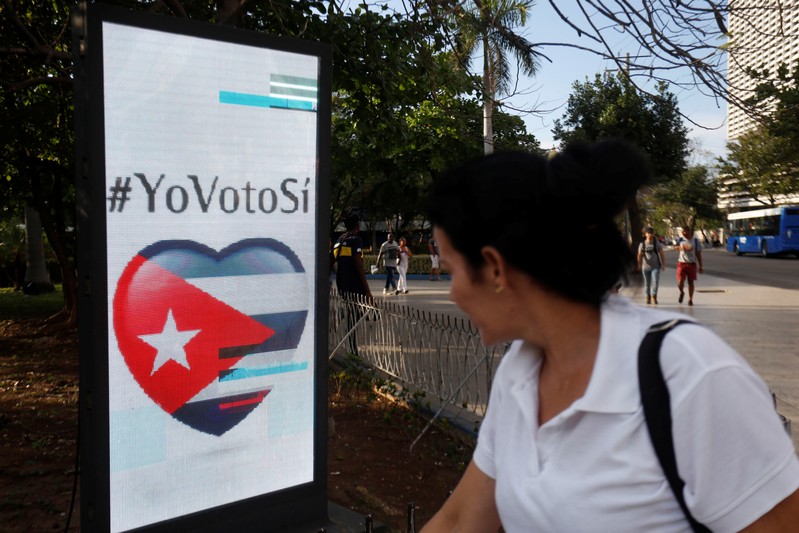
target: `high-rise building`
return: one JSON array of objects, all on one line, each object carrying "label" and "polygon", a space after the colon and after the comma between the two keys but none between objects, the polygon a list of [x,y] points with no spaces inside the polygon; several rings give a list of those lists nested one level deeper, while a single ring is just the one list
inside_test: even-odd
[{"label": "high-rise building", "polygon": [[[730,93],[738,99],[747,99],[759,82],[746,73],[746,69],[768,70],[773,77],[781,63],[793,68],[799,60],[799,0],[730,0],[730,10],[728,20],[728,29],[730,36],[728,59],[728,85]],[[755,121],[736,105],[728,104],[727,139],[731,142],[755,126]],[[762,206],[751,199],[738,195],[727,194],[720,197],[720,207],[737,207]]]}]

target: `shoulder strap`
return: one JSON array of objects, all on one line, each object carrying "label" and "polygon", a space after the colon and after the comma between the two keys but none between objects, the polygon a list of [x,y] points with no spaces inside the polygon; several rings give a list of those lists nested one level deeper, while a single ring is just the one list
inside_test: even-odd
[{"label": "shoulder strap", "polygon": [[639,386],[646,425],[654,448],[667,480],[693,532],[710,533],[710,529],[695,520],[689,510],[685,501],[683,490],[685,484],[678,474],[673,441],[669,391],[662,372],[659,357],[661,344],[666,334],[678,325],[693,322],[689,320],[675,319],[659,323],[650,327],[639,348],[638,361]]}]

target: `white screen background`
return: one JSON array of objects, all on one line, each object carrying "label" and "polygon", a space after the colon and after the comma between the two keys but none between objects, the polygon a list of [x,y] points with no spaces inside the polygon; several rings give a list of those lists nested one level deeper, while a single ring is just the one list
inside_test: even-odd
[{"label": "white screen background", "polygon": [[[220,91],[257,95],[267,95],[270,77],[276,75],[318,80],[318,57],[165,33],[104,22],[103,31],[106,191],[115,186],[117,178],[131,178],[127,201],[107,213],[107,231],[109,355],[110,491],[112,531],[122,531],[312,481],[314,430],[314,282],[316,229],[317,117],[315,112],[220,103]],[[274,389],[246,419],[221,436],[208,435],[179,422],[154,403],[133,378],[121,354],[113,329],[113,299],[120,275],[137,252],[154,242],[179,239],[198,242],[218,251],[240,240],[254,238],[279,239],[296,253],[308,277],[301,290],[287,296],[294,306],[309,309],[298,349],[281,357],[306,366],[305,370],[267,376],[263,382]],[[294,195],[306,189],[307,209],[285,214],[281,209],[293,207],[284,200],[272,213],[246,212],[243,196],[236,212],[224,213],[218,199],[223,186],[242,191],[248,182],[256,189],[268,187],[279,192],[282,180],[295,178]],[[175,214],[167,207],[167,190],[179,185],[190,194],[184,211]],[[218,177],[216,192],[204,213],[187,175],[197,175],[207,196],[214,178]],[[148,195],[135,173],[144,174],[153,186],[163,173],[164,179],[154,198],[154,210],[150,213]],[[172,207],[182,208],[176,189]],[[232,209],[231,195],[225,207]]]}]

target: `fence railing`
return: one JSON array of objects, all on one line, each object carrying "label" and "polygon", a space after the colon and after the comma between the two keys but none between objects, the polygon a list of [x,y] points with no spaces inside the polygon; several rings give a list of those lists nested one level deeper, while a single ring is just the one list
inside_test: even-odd
[{"label": "fence railing", "polygon": [[480,418],[485,414],[492,377],[506,346],[486,348],[480,343],[479,333],[468,320],[440,313],[435,313],[378,299],[370,301],[358,295],[340,295],[334,289],[330,297],[329,348],[331,355],[355,354],[366,363],[381,371],[408,390],[424,393],[427,400],[434,404],[448,403],[448,414],[455,416],[464,413]]}]

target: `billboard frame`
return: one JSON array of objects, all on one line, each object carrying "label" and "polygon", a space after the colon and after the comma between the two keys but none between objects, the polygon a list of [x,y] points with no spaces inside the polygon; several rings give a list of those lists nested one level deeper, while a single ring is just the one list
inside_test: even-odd
[{"label": "billboard frame", "polygon": [[127,26],[317,57],[319,66],[317,122],[316,211],[316,262],[310,274],[314,289],[315,328],[314,334],[314,392],[313,481],[148,525],[134,530],[153,532],[184,530],[208,532],[237,530],[282,531],[298,529],[315,530],[327,524],[327,380],[328,238],[329,230],[332,54],[329,46],[314,42],[273,36],[246,30],[160,15],[144,14],[99,4],[92,4],[84,9],[77,7],[72,16],[75,99],[76,179],[77,198],[79,343],[80,359],[79,428],[81,476],[81,528],[85,531],[109,531],[111,522],[109,415],[109,349],[107,233],[102,23],[109,22]]}]

